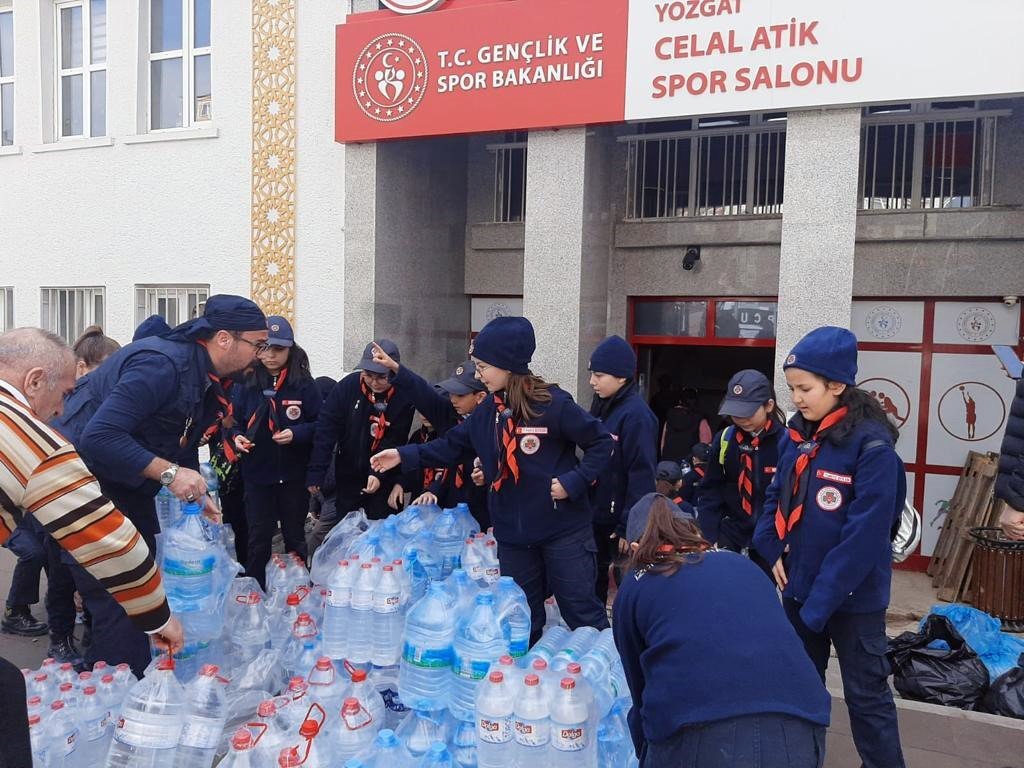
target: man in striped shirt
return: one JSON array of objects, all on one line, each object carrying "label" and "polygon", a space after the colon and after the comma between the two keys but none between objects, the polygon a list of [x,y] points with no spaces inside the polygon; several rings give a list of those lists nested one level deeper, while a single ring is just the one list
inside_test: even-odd
[{"label": "man in striped shirt", "polygon": [[[45,423],[62,413],[64,395],[73,388],[76,358],[61,338],[35,328],[22,328],[0,335],[0,545],[7,539],[24,516],[31,513],[44,529],[109,591],[136,625],[149,634],[155,646],[173,653],[181,649],[184,636],[179,622],[171,615],[158,570],[148,548],[134,526],[102,494],[98,483],[70,443]],[[30,765],[24,680],[19,670],[0,657],[0,765]]]}]

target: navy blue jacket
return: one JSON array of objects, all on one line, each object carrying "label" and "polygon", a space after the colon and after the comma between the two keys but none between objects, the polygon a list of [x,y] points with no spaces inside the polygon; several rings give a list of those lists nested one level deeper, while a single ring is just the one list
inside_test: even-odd
[{"label": "navy blue jacket", "polygon": [[625,515],[642,496],[655,490],[656,447],[658,436],[657,417],[639,394],[635,385],[630,383],[623,387],[607,403],[596,398],[590,413],[599,418],[615,440],[615,453],[607,468],[601,473],[594,497],[594,522],[599,525],[615,525],[619,535],[625,535]]},{"label": "navy blue jacket", "polygon": [[92,471],[102,482],[155,494],[159,487],[158,481],[143,478],[142,471],[156,457],[198,470],[198,446],[206,429],[216,423],[222,410],[208,377],[212,367],[206,350],[197,343],[151,337],[130,344],[113,354],[98,368],[78,381],[75,389],[67,399],[63,416],[55,425],[73,443]]},{"label": "navy blue jacket", "polygon": [[692,468],[683,475],[682,479],[683,483],[680,491],[680,495],[684,501],[695,504],[702,485],[703,479],[706,474],[706,466]]},{"label": "navy blue jacket", "polygon": [[684,565],[671,576],[651,570],[639,577],[634,570],[623,577],[613,607],[613,632],[634,705],[627,718],[638,755],[646,742],[665,742],[682,728],[752,714],[787,714],[824,726],[829,725],[830,697],[764,573],[748,559],[728,551],[708,551],[698,563]]},{"label": "navy blue jacket", "polygon": [[[239,467],[246,485],[270,485],[296,480],[303,481],[306,475],[317,418],[320,412],[322,399],[315,381],[309,379],[297,385],[288,377],[276,396],[278,430],[290,429],[294,436],[289,445],[279,445],[272,440],[267,417],[261,418],[250,438],[256,446],[247,454],[239,452]],[[235,425],[231,431],[232,436],[252,433],[248,426],[250,418],[260,410],[267,397],[249,379],[233,386],[232,397],[234,407]]]},{"label": "navy blue jacket", "polygon": [[[614,449],[613,439],[600,422],[578,406],[569,395],[554,385],[549,390],[553,400],[547,405],[538,407],[539,414],[536,419],[516,427],[519,444],[516,454],[520,475],[517,483],[509,476],[498,491],[489,493],[489,511],[498,543],[529,545],[592,526],[591,488],[611,459]],[[489,395],[461,424],[449,430],[445,436],[425,445],[399,448],[403,470],[415,471],[424,466],[453,465],[470,461],[478,455],[488,488],[498,474],[500,449],[502,444],[497,410],[493,395]],[[556,501],[551,498],[551,481],[557,477],[568,495],[567,499]],[[530,445],[533,454],[522,451],[523,443]],[[583,457],[577,461],[576,446],[583,450]]]},{"label": "navy blue jacket", "polygon": [[[807,470],[809,483],[801,519],[782,542],[775,529],[775,516],[783,483],[792,482],[792,471],[798,455],[798,445],[786,436],[783,440],[776,479],[768,490],[753,542],[758,552],[773,565],[789,545],[785,561],[788,584],[783,595],[803,604],[799,614],[808,628],[821,632],[829,618],[837,612],[864,613],[883,611],[889,603],[892,572],[891,551],[891,531],[901,514],[906,494],[906,476],[887,428],[877,421],[861,421],[840,443],[828,434]],[[802,419],[798,413],[789,423],[799,429]]]},{"label": "navy blue jacket", "polygon": [[[705,539],[723,547],[737,551],[750,546],[756,524],[763,511],[765,495],[774,478],[779,456],[779,443],[785,436],[785,427],[773,421],[770,429],[761,436],[759,448],[753,453],[753,514],[749,516],[742,509],[738,487],[738,479],[740,472],[740,447],[737,441],[738,427],[730,427],[724,465],[719,463],[721,432],[712,440],[713,456],[706,466],[706,471],[697,494],[698,521]],[[745,447],[750,447],[750,436],[744,432]]]},{"label": "navy blue jacket", "polygon": [[1018,381],[1016,393],[1012,403],[1001,448],[995,490],[995,495],[1017,510],[1024,511],[1024,379]]},{"label": "navy blue jacket", "polygon": [[[489,518],[487,485],[477,487],[471,480],[475,455],[470,460],[452,466],[429,487],[424,489],[433,493],[438,497],[438,504],[443,508],[453,508],[459,503],[467,503],[474,518],[486,529]],[[449,399],[435,391],[432,385],[403,364],[394,378],[396,386],[410,393],[416,409],[431,423],[439,438],[445,435],[463,421]],[[460,466],[463,480],[461,487],[456,487],[455,478]]]},{"label": "navy blue jacket", "polygon": [[[335,467],[336,486],[339,497],[356,492],[364,487],[369,476],[375,474],[381,481],[381,489],[377,492],[386,494],[400,480],[401,472],[397,470],[381,473],[372,472],[369,463],[372,441],[370,430],[370,417],[373,413],[373,405],[363,393],[360,384],[360,373],[356,371],[341,379],[323,402],[318,418],[307,474],[307,486],[322,486],[332,455],[336,454]],[[376,452],[406,444],[415,410],[408,392],[396,386],[385,415],[389,425]]]}]

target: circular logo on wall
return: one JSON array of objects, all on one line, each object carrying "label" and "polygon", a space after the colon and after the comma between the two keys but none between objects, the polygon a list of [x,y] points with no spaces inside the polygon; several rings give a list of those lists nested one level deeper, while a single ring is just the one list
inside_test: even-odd
[{"label": "circular logo on wall", "polygon": [[487,305],[486,316],[488,322],[499,317],[505,317],[510,315],[512,311],[510,306],[508,304],[501,302],[495,302]]},{"label": "circular logo on wall", "polygon": [[400,34],[386,34],[375,38],[361,52],[353,74],[353,93],[362,111],[370,118],[382,122],[395,122],[409,115],[420,103],[425,95],[428,73],[426,57],[420,45],[407,36]]},{"label": "circular logo on wall", "polygon": [[1001,394],[987,384],[975,381],[965,381],[950,387],[940,398],[937,408],[938,419],[943,429],[950,435],[959,440],[969,442],[977,442],[985,440],[1000,432],[1006,419],[1006,405]]},{"label": "circular logo on wall", "polygon": [[445,0],[380,0],[385,7],[397,13],[405,15],[414,14],[431,10],[442,4]]},{"label": "circular logo on wall", "polygon": [[983,307],[970,307],[961,312],[956,321],[957,330],[960,336],[966,341],[974,343],[984,342],[995,332],[997,322],[993,313]]},{"label": "circular logo on wall", "polygon": [[911,408],[911,399],[906,389],[896,382],[890,379],[878,377],[863,380],[857,384],[858,388],[867,392],[879,402],[885,412],[893,421],[897,428],[901,428],[909,420]]},{"label": "circular logo on wall", "polygon": [[865,319],[866,331],[875,339],[884,340],[892,338],[898,334],[902,326],[902,318],[900,314],[894,307],[882,305],[871,308]]}]

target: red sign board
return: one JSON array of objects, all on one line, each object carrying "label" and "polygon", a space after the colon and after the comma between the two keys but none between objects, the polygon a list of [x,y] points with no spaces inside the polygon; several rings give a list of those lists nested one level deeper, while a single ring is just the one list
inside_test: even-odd
[{"label": "red sign board", "polygon": [[624,118],[627,45],[627,0],[529,0],[478,2],[452,0],[435,12],[408,17],[386,12],[353,15],[346,24],[337,26],[336,85],[336,140],[344,142],[618,122]]}]

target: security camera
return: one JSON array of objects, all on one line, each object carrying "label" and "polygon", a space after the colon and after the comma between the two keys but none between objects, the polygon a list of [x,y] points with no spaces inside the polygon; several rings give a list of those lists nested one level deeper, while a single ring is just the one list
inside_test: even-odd
[{"label": "security camera", "polygon": [[1019,301],[1019,297],[1015,295],[1005,296],[1004,295],[1003,300],[1004,305],[1008,307],[1012,307],[1017,305]]},{"label": "security camera", "polygon": [[701,258],[701,250],[700,246],[690,246],[686,248],[684,258],[682,262],[682,266],[685,271],[690,271],[694,270]]}]

